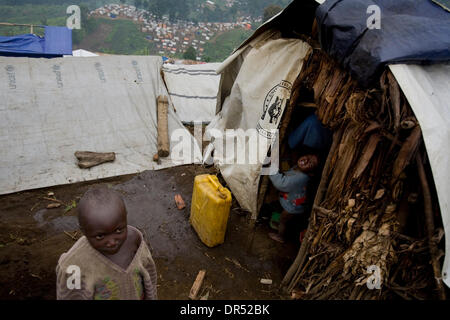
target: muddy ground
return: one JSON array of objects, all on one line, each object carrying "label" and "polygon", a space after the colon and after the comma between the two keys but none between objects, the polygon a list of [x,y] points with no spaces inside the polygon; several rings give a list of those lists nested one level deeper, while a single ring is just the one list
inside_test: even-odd
[{"label": "muddy ground", "polygon": [[[195,175],[215,172],[213,168],[190,165],[155,171],[147,171],[140,174],[123,176],[95,181],[35,190],[0,196],[0,299],[55,299],[55,269],[59,256],[70,248],[80,235],[76,215],[76,208],[70,209],[89,188],[95,185],[105,185],[121,192],[126,203],[129,224],[138,227],[147,236],[158,271],[158,295],[160,299],[187,299],[191,287],[199,270],[208,270],[201,292],[202,296],[209,292],[209,299],[281,299],[288,298],[279,293],[278,286],[298,251],[298,244],[290,243],[284,245],[274,242],[267,237],[269,229],[266,224],[258,224],[253,228],[247,216],[240,211],[234,200],[229,219],[225,243],[215,248],[208,248],[199,239],[189,223],[190,203]],[[47,196],[52,191],[56,198],[64,203],[59,208],[47,209],[47,205],[53,202],[42,198]],[[186,202],[186,208],[180,211],[176,208],[174,197],[178,192]],[[264,285],[259,282],[261,278],[273,279],[273,285]]]}]

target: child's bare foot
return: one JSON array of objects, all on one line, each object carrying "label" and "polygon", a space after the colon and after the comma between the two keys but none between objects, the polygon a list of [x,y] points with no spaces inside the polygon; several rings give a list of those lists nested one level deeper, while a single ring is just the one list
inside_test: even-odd
[{"label": "child's bare foot", "polygon": [[273,240],[278,242],[283,243],[285,242],[284,238],[277,233],[269,233],[269,237]]}]

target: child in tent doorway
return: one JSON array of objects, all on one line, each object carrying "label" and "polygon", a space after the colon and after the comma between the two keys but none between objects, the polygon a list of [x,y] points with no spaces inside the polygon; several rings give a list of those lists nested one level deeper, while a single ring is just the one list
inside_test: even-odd
[{"label": "child in tent doorway", "polygon": [[286,227],[288,222],[297,215],[307,214],[307,188],[311,176],[318,165],[318,156],[314,154],[307,154],[299,158],[296,165],[288,171],[284,173],[280,173],[270,176],[270,178],[275,188],[280,191],[280,196],[279,200],[283,210],[281,214],[277,233],[269,233],[270,238],[284,244]]},{"label": "child in tent doorway", "polygon": [[137,229],[127,224],[127,213],[124,201],[118,192],[106,188],[89,189],[81,199],[78,206],[78,221],[84,236],[77,241],[69,251],[60,256],[56,270],[57,274],[57,300],[127,300],[157,299],[156,285],[157,277],[155,264],[141,232]]}]

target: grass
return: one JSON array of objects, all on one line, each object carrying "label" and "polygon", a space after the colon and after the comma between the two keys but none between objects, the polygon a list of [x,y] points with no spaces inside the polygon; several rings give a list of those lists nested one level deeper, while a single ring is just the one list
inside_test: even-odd
[{"label": "grass", "polygon": [[[18,23],[22,24],[45,25],[43,24],[52,25],[57,25],[64,26],[66,23],[66,5],[47,5],[49,6],[27,4],[22,6],[16,6],[0,5],[0,22]],[[30,33],[30,27],[22,27],[16,26],[14,27],[0,26],[0,36],[9,36]],[[44,34],[42,28],[34,28],[34,33],[41,36]]]},{"label": "grass", "polygon": [[129,20],[120,20],[114,21],[105,19],[104,23],[110,24],[113,28],[111,33],[105,38],[105,43],[114,53],[119,54],[142,54],[149,47],[149,42],[145,39],[145,35],[141,32],[136,24]]},{"label": "grass", "polygon": [[147,55],[154,51],[154,44],[145,39],[145,34],[140,31],[138,25],[129,20],[100,18],[93,18],[89,21],[92,25],[89,31],[81,35],[77,41],[74,41],[74,48],[78,47],[94,51],[112,54],[133,55]]},{"label": "grass", "polygon": [[251,35],[254,31],[253,30],[235,29],[224,33],[218,36],[214,39],[205,44],[204,55],[204,59],[213,62],[220,62],[227,58],[231,54],[233,50],[237,47]]},{"label": "grass", "polygon": [[[138,26],[130,20],[98,18],[92,18],[82,24],[82,30],[73,30],[73,49],[82,48],[89,50],[113,54],[136,55],[144,55],[153,54],[158,55],[158,50],[155,43],[145,39],[145,34],[140,31]],[[0,22],[21,23],[38,25],[47,24],[45,25],[65,26],[68,15],[66,13],[67,5],[34,5],[29,4],[20,6],[0,5]],[[213,62],[222,61],[240,44],[253,33],[251,30],[236,29],[224,33],[218,36],[205,45],[204,60]],[[14,27],[0,26],[0,36],[9,36],[30,33],[30,27]],[[34,33],[40,36],[44,35],[43,29],[39,28],[34,28]],[[174,55],[170,55],[178,58],[182,58],[182,51]],[[106,2],[106,0],[99,0],[96,2]]]}]

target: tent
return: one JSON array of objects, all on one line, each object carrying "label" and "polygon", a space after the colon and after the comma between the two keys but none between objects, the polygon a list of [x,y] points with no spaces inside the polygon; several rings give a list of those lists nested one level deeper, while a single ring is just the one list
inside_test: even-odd
[{"label": "tent", "polygon": [[[0,195],[30,189],[97,179],[190,163],[200,162],[202,158],[191,151],[192,146],[197,147],[197,143],[178,118],[171,104],[169,105],[168,122],[171,152],[171,157],[161,159],[161,165],[152,160],[157,151],[157,121],[156,100],[158,95],[169,95],[160,75],[162,61],[161,57],[139,56],[99,56],[80,59],[72,58],[37,59],[6,57],[0,57],[0,68],[5,71],[0,74],[0,81],[3,85],[0,96]],[[116,152],[116,161],[87,169],[79,169],[74,155],[75,151]]]},{"label": "tent", "polygon": [[182,122],[186,124],[193,123],[209,123],[216,114],[217,94],[220,78],[220,76],[215,72],[220,63],[212,63],[185,65],[165,63],[162,68],[165,83],[168,89],[169,95],[177,114]]},{"label": "tent", "polygon": [[[406,45],[396,47],[397,51],[385,46],[396,41],[395,24],[421,20],[434,21],[429,13],[417,9],[431,6],[432,10],[444,10],[433,3],[404,1],[396,6],[389,6],[387,1],[360,1],[352,8],[360,13],[346,17],[346,5],[352,5],[351,1],[327,0],[320,6],[312,1],[294,1],[283,11],[263,25],[232,54],[217,71],[222,74],[218,97],[218,113],[207,128],[212,141],[204,160],[214,159],[228,185],[241,206],[256,218],[267,186],[263,160],[255,164],[238,163],[236,154],[222,155],[228,136],[219,133],[232,129],[241,132],[230,138],[245,141],[246,132],[252,128],[264,134],[268,108],[281,99],[281,111],[269,129],[279,128],[279,141],[283,143],[295,105],[305,99],[301,89],[309,89],[315,97],[307,103],[315,105],[321,121],[336,132],[315,200],[307,235],[296,259],[283,280],[284,287],[291,290],[300,285],[309,297],[318,298],[346,297],[351,298],[375,298],[378,293],[366,287],[374,275],[366,269],[373,264],[381,275],[379,280],[388,287],[388,291],[402,296],[403,292],[390,276],[404,273],[401,281],[408,282],[403,263],[409,259],[416,262],[410,268],[410,292],[420,289],[411,285],[427,272],[415,271],[428,267],[428,283],[435,282],[441,299],[445,294],[441,282],[450,285],[450,236],[445,239],[445,257],[442,274],[437,245],[440,241],[439,233],[432,227],[426,235],[427,242],[403,235],[397,225],[406,210],[401,206],[417,200],[406,197],[413,185],[425,193],[424,180],[436,188],[437,208],[442,218],[441,223],[447,235],[450,231],[450,213],[446,196],[449,185],[448,92],[450,77],[448,44],[450,31],[447,22],[435,26],[442,29],[436,35],[434,25],[417,25],[421,32],[410,31],[402,39],[406,44],[415,41],[414,52]],[[388,12],[390,31],[375,39],[366,26],[368,5],[378,5]],[[424,167],[420,145],[422,136],[432,174],[419,181],[417,171]],[[420,260],[411,250],[400,250],[399,246],[422,246],[429,255]],[[356,62],[364,53],[372,57],[366,68]],[[338,51],[341,37],[349,42],[347,49]],[[389,181],[380,169],[384,163],[393,180]],[[435,19],[448,18],[448,12],[439,11]],[[442,38],[445,45],[431,45]],[[263,151],[273,150],[270,141]],[[428,37],[420,47],[421,37]],[[418,214],[414,205],[409,211]],[[370,43],[371,51],[364,52]]]},{"label": "tent", "polygon": [[64,57],[90,57],[97,56],[99,55],[92,52],[82,49],[78,49],[73,51],[72,50],[72,55],[64,55]]}]

